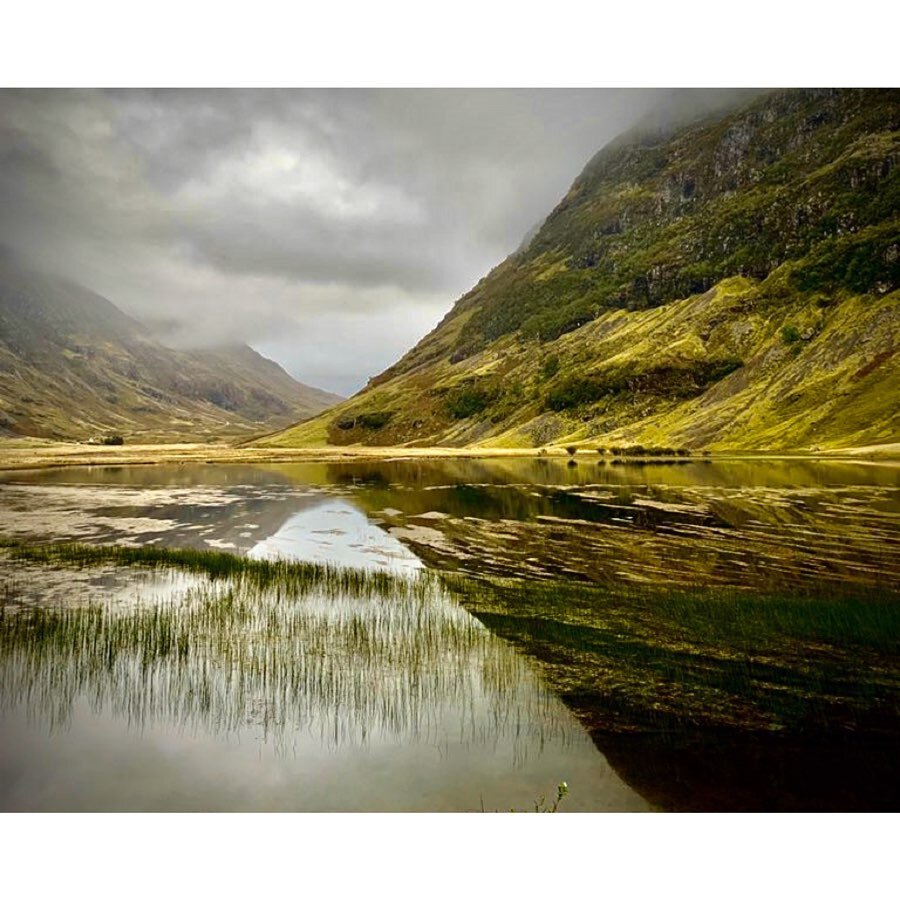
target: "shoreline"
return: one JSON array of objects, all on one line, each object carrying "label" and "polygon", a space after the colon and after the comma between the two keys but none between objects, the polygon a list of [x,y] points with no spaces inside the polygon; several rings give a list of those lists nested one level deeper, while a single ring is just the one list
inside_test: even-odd
[{"label": "shoreline", "polygon": [[[109,446],[66,443],[29,444],[21,440],[10,440],[8,447],[0,440],[0,472],[91,466],[133,466],[175,464],[284,464],[308,462],[352,462],[369,460],[549,458],[578,460],[598,457],[594,450],[582,447],[573,458],[562,448],[418,447],[390,446],[386,447],[334,446],[311,448],[274,448],[200,444],[155,444],[124,446]],[[890,444],[881,446],[822,451],[722,451],[681,457],[681,461],[776,460],[842,461],[863,464],[900,464],[900,444]],[[651,456],[634,456],[634,461],[656,459]]]}]

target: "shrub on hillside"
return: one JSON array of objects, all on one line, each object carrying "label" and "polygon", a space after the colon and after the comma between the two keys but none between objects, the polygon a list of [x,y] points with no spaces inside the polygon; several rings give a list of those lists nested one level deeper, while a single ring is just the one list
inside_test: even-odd
[{"label": "shrub on hillside", "polygon": [[598,400],[609,391],[608,385],[603,381],[597,378],[573,375],[564,379],[550,389],[545,399],[545,407],[557,412]]},{"label": "shrub on hillside", "polygon": [[544,360],[540,369],[540,376],[542,380],[548,380],[554,377],[559,372],[560,366],[560,362],[559,357],[555,355],[551,355]]},{"label": "shrub on hillside", "polygon": [[361,413],[354,417],[342,418],[336,422],[337,427],[342,430],[351,430],[357,427],[364,428],[370,430],[377,430],[383,427],[389,422],[393,414],[389,411],[374,411]]},{"label": "shrub on hillside", "polygon": [[466,384],[450,390],[445,401],[447,410],[454,419],[464,419],[480,413],[487,408],[494,397],[494,393],[481,386],[470,384]]},{"label": "shrub on hillside", "polygon": [[376,412],[364,413],[357,416],[357,425],[364,428],[372,430],[377,430],[385,426],[391,419],[392,413],[388,411],[374,411]]}]

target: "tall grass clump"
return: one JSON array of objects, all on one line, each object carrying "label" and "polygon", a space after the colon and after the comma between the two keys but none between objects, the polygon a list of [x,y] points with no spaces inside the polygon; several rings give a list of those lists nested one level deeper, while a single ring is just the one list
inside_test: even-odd
[{"label": "tall grass clump", "polygon": [[139,728],[158,719],[215,732],[237,732],[251,724],[280,742],[291,729],[319,728],[323,743],[360,743],[379,733],[410,740],[437,741],[448,727],[472,741],[490,740],[525,723],[541,732],[534,739],[549,739],[563,725],[549,692],[537,682],[526,661],[499,641],[447,594],[449,584],[461,589],[464,579],[413,578],[283,561],[256,561],[210,552],[80,545],[6,546],[13,558],[51,565],[116,565],[184,569],[202,576],[196,583],[163,596],[135,597],[132,604],[92,602],[77,606],[28,606],[11,599],[0,604],[0,705],[19,704],[57,724],[66,722],[78,698],[87,697],[95,708],[108,710]]},{"label": "tall grass clump", "polygon": [[0,684],[3,696],[38,702],[64,716],[74,697],[85,691],[137,720],[161,713],[231,729],[259,709],[268,728],[335,713],[347,733],[362,734],[373,720],[385,727],[419,730],[436,702],[465,702],[475,671],[489,696],[515,695],[529,679],[519,655],[501,651],[490,633],[511,642],[539,663],[550,685],[603,719],[605,727],[645,730],[709,727],[763,730],[894,728],[900,723],[900,603],[896,592],[849,586],[750,590],[722,587],[626,586],[474,577],[460,574],[425,574],[412,577],[281,560],[250,560],[219,552],[62,544],[35,546],[6,543],[6,553],[14,559],[50,565],[116,565],[185,570],[203,576],[200,584],[163,602],[119,608],[97,603],[81,607],[23,608],[12,597],[0,603]]},{"label": "tall grass clump", "polygon": [[400,575],[386,571],[354,568],[284,559],[252,559],[224,552],[188,549],[173,549],[153,546],[133,547],[76,543],[58,543],[37,545],[6,541],[0,543],[12,559],[42,564],[86,566],[109,565],[177,569],[205,575],[212,579],[239,579],[248,584],[298,592],[316,589],[338,594],[346,592],[359,596],[391,592],[407,595],[428,592],[433,577],[424,571],[411,576]]}]

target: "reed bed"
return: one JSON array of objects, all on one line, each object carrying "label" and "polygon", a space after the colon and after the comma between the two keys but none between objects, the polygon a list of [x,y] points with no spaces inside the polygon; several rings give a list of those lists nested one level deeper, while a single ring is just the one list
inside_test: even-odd
[{"label": "reed bed", "polygon": [[182,727],[230,734],[252,726],[280,743],[297,730],[314,730],[317,738],[329,744],[365,742],[377,735],[432,742],[463,734],[468,741],[490,744],[505,736],[518,736],[517,753],[527,754],[529,745],[567,739],[562,707],[538,680],[529,665],[449,597],[437,578],[428,576],[412,578],[298,563],[245,560],[223,554],[66,544],[37,547],[6,546],[13,559],[57,565],[133,565],[184,569],[209,576],[198,585],[125,606],[96,602],[78,606],[26,607],[0,602],[0,703],[21,704],[58,726],[65,724],[79,698],[126,718],[135,728],[162,719]]},{"label": "reed bed", "polygon": [[301,593],[313,588],[335,594],[350,593],[356,596],[382,594],[425,595],[432,589],[433,576],[424,571],[413,575],[401,575],[383,571],[353,568],[284,559],[264,560],[252,559],[224,552],[144,546],[138,547],[76,543],[29,544],[6,540],[0,542],[0,547],[13,559],[41,564],[91,566],[106,564],[141,567],[178,569],[205,575],[212,579],[240,579],[246,583],[266,587],[280,588],[286,592]]},{"label": "reed bed", "polygon": [[336,731],[360,737],[373,727],[431,734],[440,718],[471,708],[476,697],[488,696],[495,722],[507,721],[540,694],[530,668],[495,637],[511,642],[539,664],[548,683],[589,723],[608,730],[668,730],[710,728],[768,731],[898,729],[900,713],[900,605],[896,591],[859,588],[753,593],[730,588],[609,587],[562,581],[524,581],[429,573],[406,576],[298,562],[250,560],[218,552],[62,544],[36,546],[6,543],[11,559],[50,565],[121,565],[183,570],[204,576],[202,584],[163,602],[117,610],[102,606],[22,610],[0,602],[0,652],[4,694],[65,712],[78,692],[88,691],[139,721],[160,714],[231,730],[253,716],[267,728],[334,719]]}]

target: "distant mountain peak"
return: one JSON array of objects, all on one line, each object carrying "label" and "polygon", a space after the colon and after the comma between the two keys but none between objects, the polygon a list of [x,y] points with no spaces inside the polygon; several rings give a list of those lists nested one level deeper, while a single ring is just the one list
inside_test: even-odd
[{"label": "distant mountain peak", "polygon": [[130,441],[243,439],[313,415],[343,398],[298,382],[273,361],[244,344],[189,350],[172,349],[159,341],[153,331],[118,309],[107,299],[75,283],[31,270],[6,253],[0,257],[0,428],[4,433],[64,439],[90,439],[114,432]]}]

